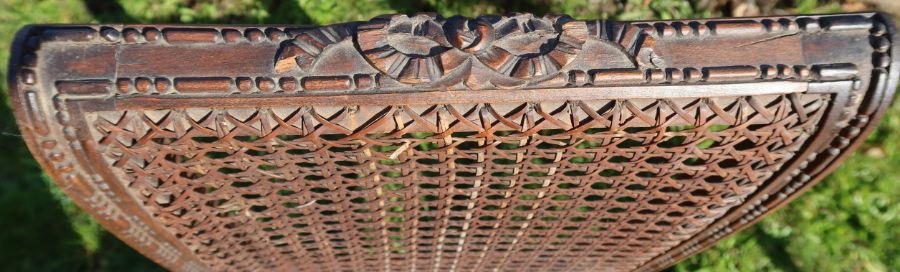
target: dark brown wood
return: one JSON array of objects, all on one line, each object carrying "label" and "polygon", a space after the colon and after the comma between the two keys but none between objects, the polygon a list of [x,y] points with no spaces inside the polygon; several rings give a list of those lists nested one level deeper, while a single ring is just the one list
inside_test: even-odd
[{"label": "dark brown wood", "polygon": [[455,270],[658,271],[759,220],[823,178],[865,138],[892,99],[897,85],[896,32],[891,20],[881,13],[668,21],[580,21],[564,16],[511,15],[443,18],[429,14],[388,16],[332,26],[35,25],[24,28],[17,35],[10,65],[10,94],[24,138],[38,161],[65,193],[119,238],[168,269],[181,271],[260,270]]}]

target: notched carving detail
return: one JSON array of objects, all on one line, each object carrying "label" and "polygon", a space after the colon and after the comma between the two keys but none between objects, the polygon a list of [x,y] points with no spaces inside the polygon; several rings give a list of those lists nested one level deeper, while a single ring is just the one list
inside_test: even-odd
[{"label": "notched carving detail", "polygon": [[351,31],[348,27],[341,25],[330,26],[312,29],[302,32],[289,41],[285,41],[280,49],[276,58],[275,71],[278,73],[286,73],[294,69],[298,69],[302,73],[308,73],[312,71],[313,65],[318,59],[326,59],[330,56],[328,51],[335,51],[334,45],[343,41],[352,35]]}]

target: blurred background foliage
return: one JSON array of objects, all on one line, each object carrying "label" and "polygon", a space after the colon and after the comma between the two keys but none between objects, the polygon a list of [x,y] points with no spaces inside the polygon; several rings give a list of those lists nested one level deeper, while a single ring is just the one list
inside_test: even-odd
[{"label": "blurred background foliage", "polygon": [[[459,14],[469,16],[492,13],[531,12],[538,14],[565,13],[577,18],[642,19],[663,19],[820,13],[878,10],[900,15],[900,0],[703,0],[689,1],[667,0],[590,0],[572,1],[550,0],[508,1],[371,0],[365,1],[328,0],[133,0],[106,1],[86,0],[0,0],[0,75],[6,79],[9,46],[16,30],[27,23],[224,23],[323,24],[355,20],[365,20],[379,14],[394,13],[436,12],[445,16]],[[862,148],[832,175],[790,205],[750,228],[722,241],[712,248],[677,265],[669,270],[681,271],[900,271],[900,156],[900,106],[894,106]],[[0,84],[0,184],[0,271],[156,271],[162,269],[109,234],[77,207],[48,180],[27,150],[15,125],[6,96],[6,84]]]}]

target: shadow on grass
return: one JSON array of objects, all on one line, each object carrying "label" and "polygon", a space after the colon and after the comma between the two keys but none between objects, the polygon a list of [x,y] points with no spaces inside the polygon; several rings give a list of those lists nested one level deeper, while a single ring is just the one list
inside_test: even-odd
[{"label": "shadow on grass", "polygon": [[776,266],[785,271],[800,271],[800,268],[795,264],[791,258],[791,254],[786,249],[788,245],[788,241],[784,238],[779,238],[766,233],[760,226],[755,226],[753,229],[752,235],[772,262]]},{"label": "shadow on grass", "polygon": [[137,23],[137,20],[128,14],[118,1],[99,0],[84,0],[83,2],[88,11],[90,12],[92,17],[99,21],[104,22],[129,23]]},{"label": "shadow on grass", "polygon": [[278,24],[312,24],[312,20],[302,7],[299,6],[297,1],[291,0],[268,0],[263,3],[268,7],[267,10],[271,16],[263,23]]},{"label": "shadow on grass", "polygon": [[[0,230],[0,245],[0,262],[6,271],[41,271],[70,269],[85,266],[86,258],[79,236],[75,233],[60,204],[53,196],[43,179],[41,170],[31,156],[20,137],[4,94],[1,99],[4,105],[0,109],[0,128],[4,132],[0,137],[0,144],[5,152],[0,158],[0,176],[4,177],[0,185],[0,219]],[[60,256],[57,258],[49,258],[45,256]]]}]

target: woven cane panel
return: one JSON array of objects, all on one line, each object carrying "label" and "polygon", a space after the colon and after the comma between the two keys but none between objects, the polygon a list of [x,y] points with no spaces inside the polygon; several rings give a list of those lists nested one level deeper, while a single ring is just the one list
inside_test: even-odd
[{"label": "woven cane panel", "polygon": [[463,271],[506,270],[631,270],[693,236],[753,192],[799,150],[817,126],[831,95],[818,94],[790,94],[746,97],[610,100],[528,103],[409,106],[235,108],[101,112],[87,114],[101,153],[130,191],[157,220],[215,270],[459,270]]}]

